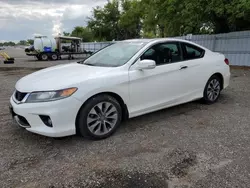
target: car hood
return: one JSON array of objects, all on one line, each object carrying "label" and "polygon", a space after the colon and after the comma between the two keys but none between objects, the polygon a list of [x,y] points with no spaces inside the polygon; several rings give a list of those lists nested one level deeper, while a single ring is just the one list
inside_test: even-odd
[{"label": "car hood", "polygon": [[28,75],[20,79],[16,84],[16,89],[22,92],[44,91],[53,90],[58,90],[70,87],[74,87],[75,86],[79,83],[86,80],[94,78],[101,75],[106,74],[114,68],[110,67],[98,67],[92,66],[76,63],[70,63],[70,64],[54,66],[49,68],[46,68]]}]

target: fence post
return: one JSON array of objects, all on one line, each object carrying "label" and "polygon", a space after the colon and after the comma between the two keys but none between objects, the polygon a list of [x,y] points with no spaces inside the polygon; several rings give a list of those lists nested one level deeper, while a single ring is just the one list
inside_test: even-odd
[{"label": "fence post", "polygon": [[216,44],[217,38],[215,34],[213,42],[212,52],[213,50],[214,52],[216,48]]}]

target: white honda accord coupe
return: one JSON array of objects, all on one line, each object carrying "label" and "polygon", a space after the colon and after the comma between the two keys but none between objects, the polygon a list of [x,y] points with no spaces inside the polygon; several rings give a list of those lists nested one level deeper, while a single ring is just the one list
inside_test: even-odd
[{"label": "white honda accord coupe", "polygon": [[218,100],[221,91],[229,85],[230,77],[230,71],[229,62],[224,55],[212,51],[194,43],[185,40],[173,39],[135,39],[117,42],[99,51],[83,61],[47,68],[33,73],[22,78],[16,83],[15,90],[10,100],[10,110],[13,117],[19,125],[29,131],[39,134],[51,137],[61,137],[76,134],[96,139],[101,139],[109,137],[119,126],[124,119],[130,118],[194,100],[201,99],[208,104],[214,103]]}]

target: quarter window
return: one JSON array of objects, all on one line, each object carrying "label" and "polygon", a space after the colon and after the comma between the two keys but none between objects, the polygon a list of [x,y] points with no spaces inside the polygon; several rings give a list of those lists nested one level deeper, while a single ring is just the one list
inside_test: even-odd
[{"label": "quarter window", "polygon": [[183,46],[183,50],[184,52],[183,57],[184,55],[184,60],[189,60],[193,59],[202,58],[204,54],[204,50],[198,47],[191,44],[184,43],[182,44]]}]

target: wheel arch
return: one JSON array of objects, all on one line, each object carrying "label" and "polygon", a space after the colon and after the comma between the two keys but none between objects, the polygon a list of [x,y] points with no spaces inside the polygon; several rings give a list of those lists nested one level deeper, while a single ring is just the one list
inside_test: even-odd
[{"label": "wheel arch", "polygon": [[222,89],[220,90],[223,90],[224,86],[224,78],[222,74],[218,72],[217,72],[213,74],[209,79],[213,76],[218,76],[220,79],[222,85]]},{"label": "wheel arch", "polygon": [[82,105],[78,111],[77,114],[75,121],[76,133],[78,133],[78,129],[77,122],[79,118],[79,115],[81,110],[90,99],[99,95],[107,95],[111,96],[116,99],[121,106],[122,110],[122,120],[124,121],[128,119],[129,117],[128,109],[126,104],[122,98],[121,96],[116,93],[112,92],[100,92],[102,93],[98,93],[94,95],[93,95],[86,100]]}]

